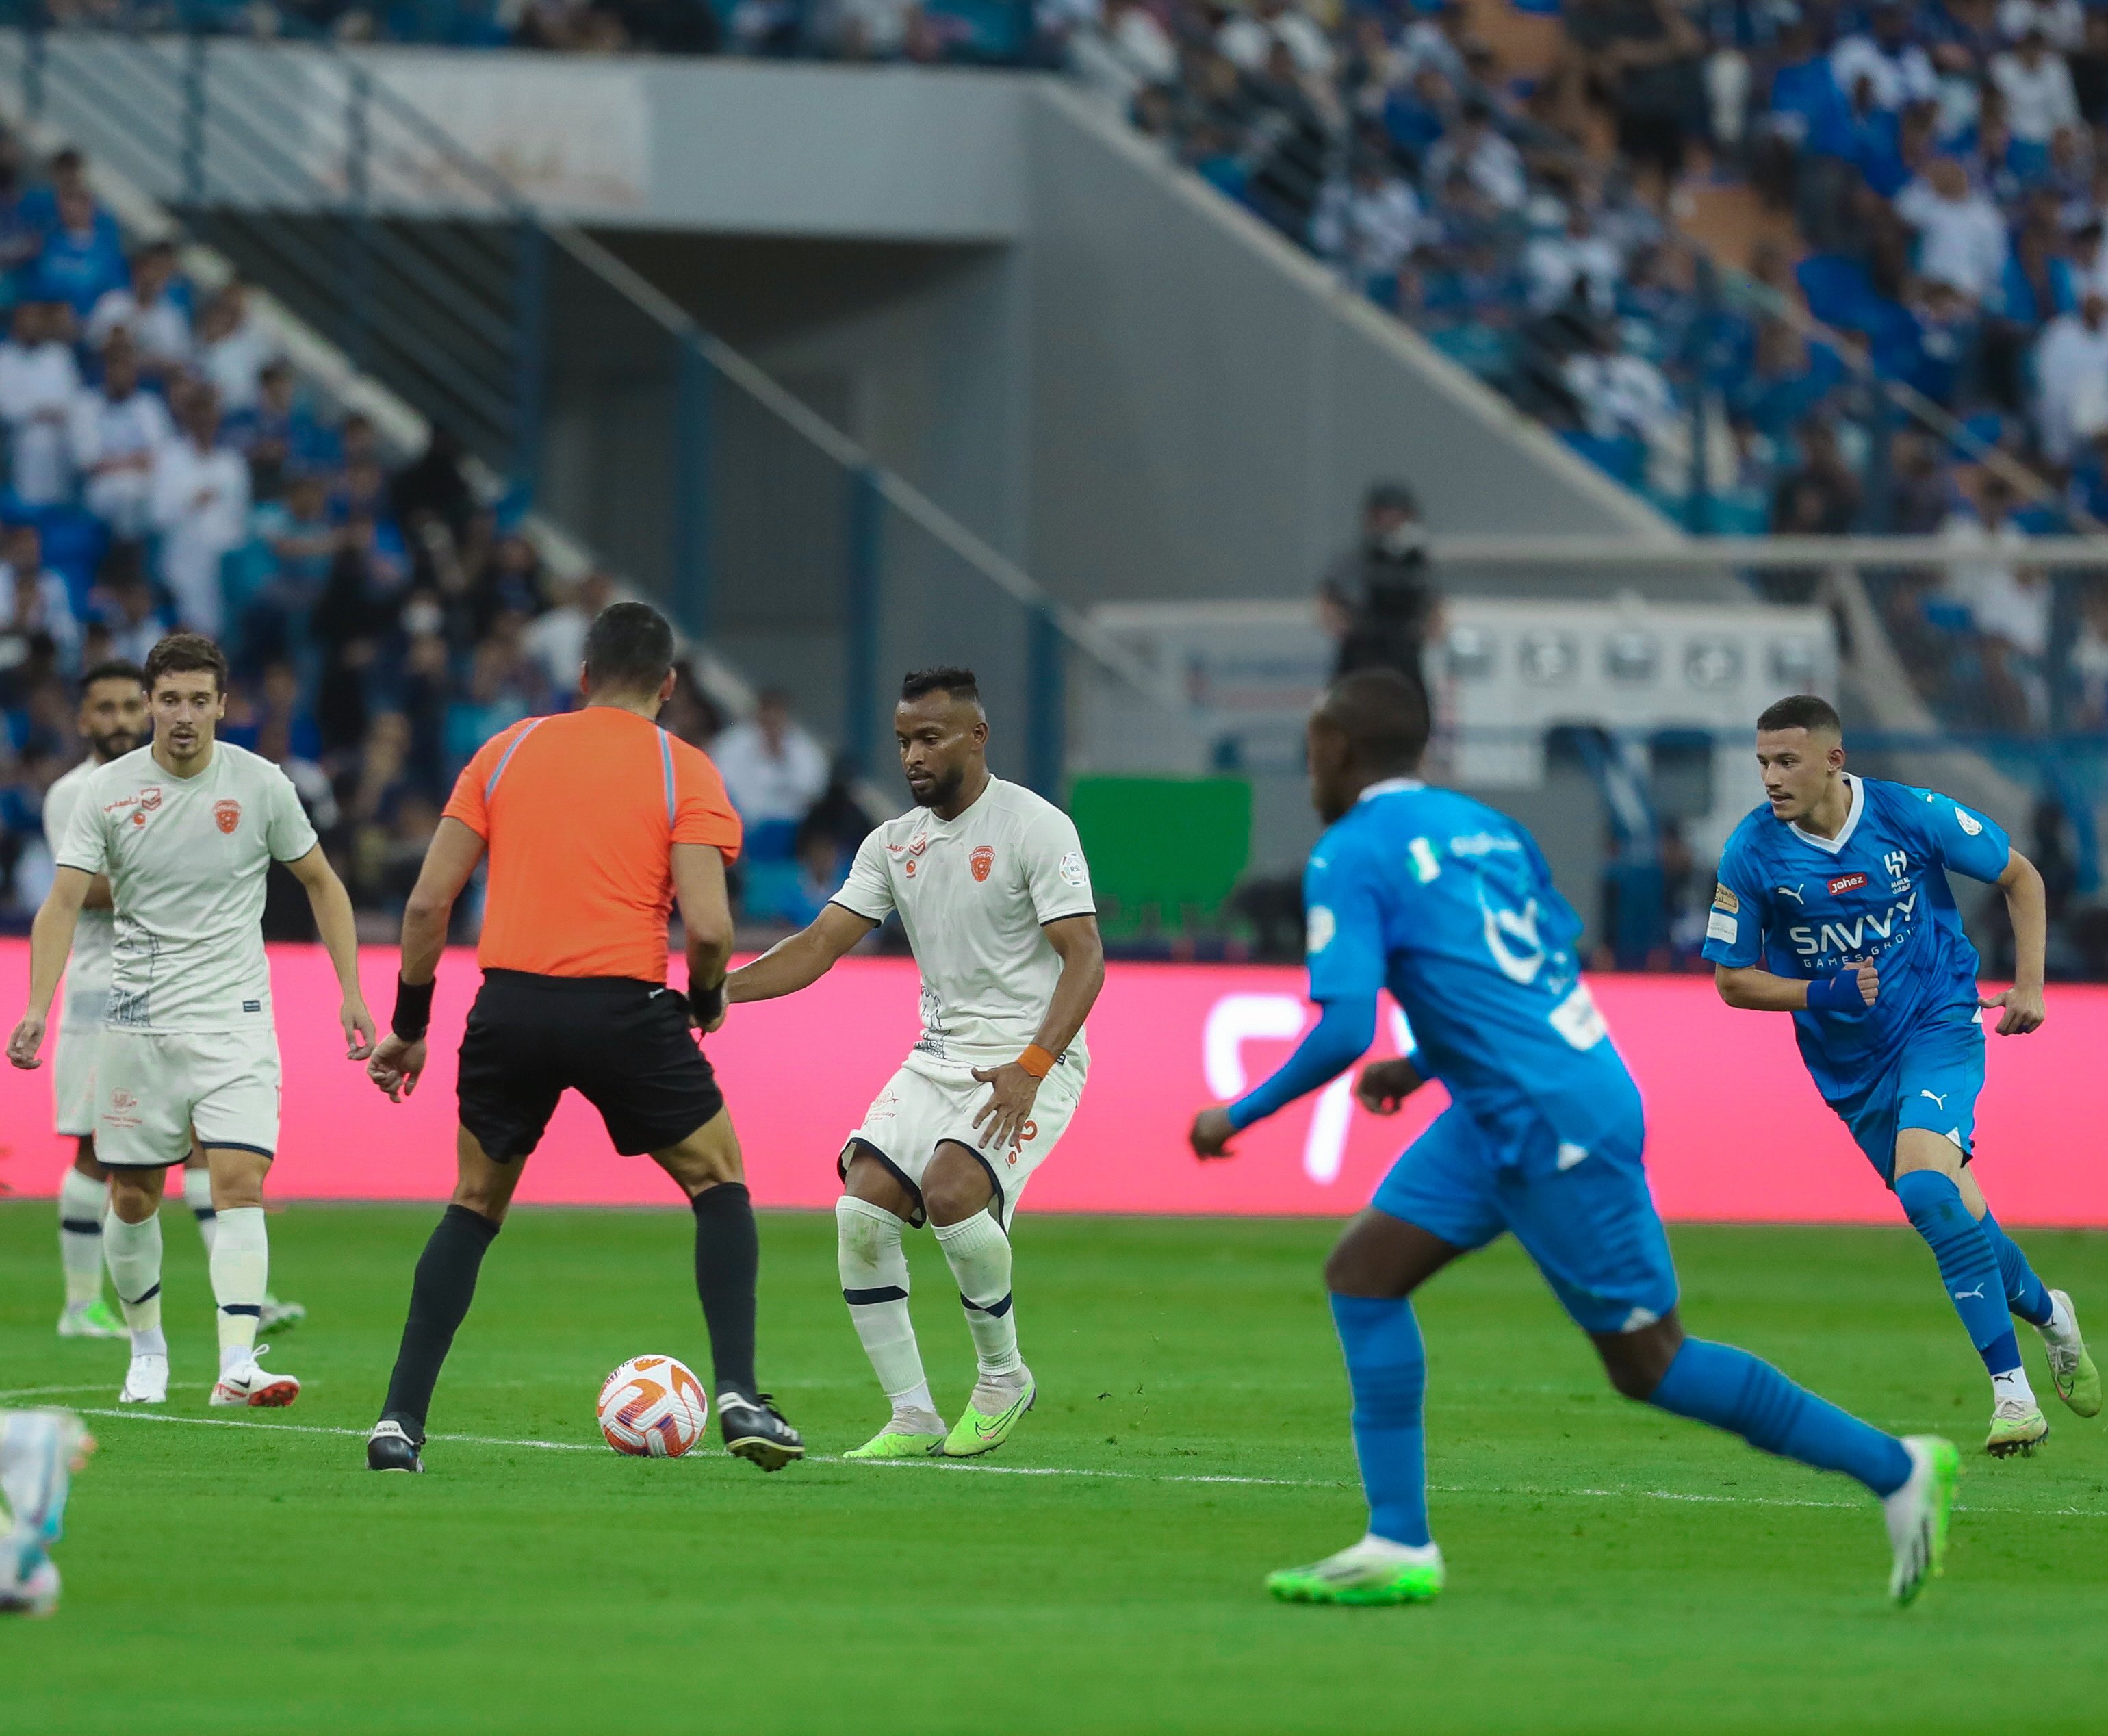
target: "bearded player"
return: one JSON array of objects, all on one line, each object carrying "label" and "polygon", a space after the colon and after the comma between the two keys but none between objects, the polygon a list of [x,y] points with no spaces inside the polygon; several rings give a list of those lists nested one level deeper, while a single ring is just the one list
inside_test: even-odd
[{"label": "bearded player", "polygon": [[[971,670],[942,667],[908,675],[894,716],[901,764],[916,807],[867,836],[840,890],[811,926],[727,978],[728,1003],[768,1000],[809,986],[892,913],[898,912],[921,973],[921,1036],[837,1159],[845,1190],[837,1204],[839,1271],[852,1320],[893,1409],[885,1427],[848,1458],[973,1457],[1001,1446],[1034,1401],[1036,1385],[1018,1350],[1007,1229],[1026,1182],[1061,1137],[1079,1102],[1088,1062],[1083,1024],[1104,982],[1103,956],[1088,875],[1073,823],[1051,803],[988,772],[986,716]],[[978,1357],[978,1378],[966,1408],[948,1432],[926,1382],[910,1316],[903,1229],[930,1224],[952,1269]]]},{"label": "bearded player", "polygon": [[[76,1141],[75,1155],[61,1184],[57,1200],[65,1302],[56,1328],[61,1337],[120,1338],[127,1330],[103,1299],[103,1223],[108,1207],[107,1175],[95,1157],[92,1053],[108,999],[115,931],[109,877],[98,874],[90,882],[66,966],[64,998],[53,1069],[56,1131]],[[97,665],[81,676],[77,725],[90,754],[54,782],[44,796],[43,820],[48,849],[56,859],[87,780],[97,769],[140,746],[147,730],[145,675],[135,665],[119,661]],[[183,1170],[183,1193],[209,1257],[218,1228],[204,1154],[194,1148]],[[266,1296],[261,1330],[289,1328],[304,1317],[304,1308]]]},{"label": "bearded player", "polygon": [[[2042,877],[1996,824],[1943,795],[1846,773],[1840,719],[1824,699],[1799,695],[1776,702],[1757,719],[1756,751],[1768,799],[1741,822],[1723,850],[1705,948],[1723,1000],[1736,1008],[1791,1012],[1800,1052],[1813,1080],[1935,1256],[1942,1283],[1991,1379],[1994,1408],[1985,1449],[1996,1457],[2030,1453],[2050,1431],[2021,1363],[2012,1316],[2038,1329],[2059,1399],[2082,1418],[2100,1413],[2103,1388],[2065,1292],[2048,1290],[1998,1223],[1971,1173],[1975,1101],[1985,1077],[1982,1008],[1998,1007],[2000,1035],[2026,1035],[2043,1023],[2046,902]],[[2016,940],[2016,983],[1980,1003],[1975,950],[1965,936],[1945,871],[1996,885],[2004,895]]]},{"label": "bearded player", "polygon": [[110,1179],[104,1251],[131,1337],[132,1357],[119,1402],[164,1402],[170,1364],[160,1318],[161,1239],[157,1214],[167,1170],[183,1165],[196,1142],[204,1149],[218,1220],[209,1266],[218,1310],[221,1368],[210,1398],[214,1405],[286,1405],[299,1394],[298,1380],[262,1369],[255,1337],[265,1301],[268,1257],[261,1190],[278,1140],[280,1067],[260,922],[270,862],[285,861],[304,885],[343,991],[340,1020],[353,1059],[370,1053],[375,1029],[358,985],[353,910],[288,778],[272,762],[214,739],[226,701],[227,662],[210,639],[177,633],[156,643],[145,665],[153,742],[100,767],[87,778],[57,860],[53,885],[33,925],[29,1006],[7,1047],[12,1065],[34,1069],[88,891],[97,875],[108,877],[116,913],[110,997],[94,1053],[97,1153]]}]

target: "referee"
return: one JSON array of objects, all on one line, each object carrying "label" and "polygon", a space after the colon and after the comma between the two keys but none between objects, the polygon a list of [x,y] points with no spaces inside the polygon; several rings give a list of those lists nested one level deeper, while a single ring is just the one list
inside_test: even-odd
[{"label": "referee", "polygon": [[[656,726],[656,714],[674,690],[673,633],[648,605],[621,602],[601,612],[586,638],[581,710],[522,721],[487,742],[462,773],[405,910],[394,1031],[376,1048],[368,1074],[394,1101],[412,1092],[428,1060],[426,1036],[437,970],[455,901],[486,852],[490,862],[479,958],[484,980],[468,1018],[458,1066],[457,1187],[417,1268],[409,1312],[381,1418],[367,1444],[371,1469],[418,1472],[431,1392],[524,1167],[565,1089],[575,1089],[597,1108],[619,1153],[648,1153],[688,1194],[696,1222],[696,1276],[713,1350],[718,1414],[728,1451],[771,1472],[804,1455],[803,1441],[756,1387],[753,1361],[759,1242],[736,1139],[712,1071],[690,1031],[718,1017],[732,933],[724,871],[740,848],[741,824],[710,760]],[[666,986],[668,918],[677,902],[685,928],[691,1004]]]}]

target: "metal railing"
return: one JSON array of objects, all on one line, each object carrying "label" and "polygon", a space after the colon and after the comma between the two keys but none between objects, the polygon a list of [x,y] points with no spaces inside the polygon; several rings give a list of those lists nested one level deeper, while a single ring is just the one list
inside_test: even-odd
[{"label": "metal railing", "polygon": [[448,427],[540,512],[563,525],[759,685],[788,688],[807,716],[868,773],[890,761],[893,683],[910,664],[971,663],[980,672],[1003,769],[1046,792],[1058,790],[1070,736],[1070,662],[1079,658],[1133,686],[1128,660],[998,550],[728,345],[591,236],[545,211],[389,84],[385,61],[321,44],[35,29],[0,31],[0,80],[19,110],[108,164],[435,424]]}]

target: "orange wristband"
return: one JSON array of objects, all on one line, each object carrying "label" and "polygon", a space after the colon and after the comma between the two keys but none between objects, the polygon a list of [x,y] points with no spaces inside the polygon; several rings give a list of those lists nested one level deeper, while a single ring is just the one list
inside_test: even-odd
[{"label": "orange wristband", "polygon": [[1056,1064],[1057,1057],[1035,1043],[1029,1047],[1017,1057],[1016,1063],[1035,1079],[1044,1080]]}]

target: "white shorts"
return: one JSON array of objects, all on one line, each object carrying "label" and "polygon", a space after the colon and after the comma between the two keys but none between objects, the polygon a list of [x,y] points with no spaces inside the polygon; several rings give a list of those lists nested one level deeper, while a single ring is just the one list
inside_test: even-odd
[{"label": "white shorts", "polygon": [[95,1133],[94,1066],[96,1045],[101,1032],[92,1026],[84,1029],[61,1027],[56,1040],[52,1069],[56,1131],[61,1136],[79,1139]]},{"label": "white shorts", "polygon": [[[849,1137],[849,1148],[862,1147],[882,1161],[917,1197],[916,1224],[926,1221],[921,1199],[922,1179],[939,1142],[955,1142],[973,1152],[988,1170],[999,1195],[1002,1221],[1009,1224],[1027,1180],[1063,1135],[1077,1107],[1083,1084],[1083,1067],[1065,1057],[1041,1082],[1022,1142],[1005,1153],[987,1146],[987,1125],[976,1130],[973,1118],[989,1102],[991,1086],[971,1078],[971,1066],[917,1060],[899,1069],[873,1102],[862,1125]],[[845,1147],[839,1165],[845,1175],[852,1150]]]},{"label": "white shorts", "polygon": [[275,1030],[264,1026],[224,1032],[153,1034],[106,1029],[97,1035],[94,1075],[96,1157],[106,1166],[156,1167],[182,1163],[190,1152],[193,1128],[201,1147],[238,1148],[273,1156],[279,1139],[281,1067]]}]

